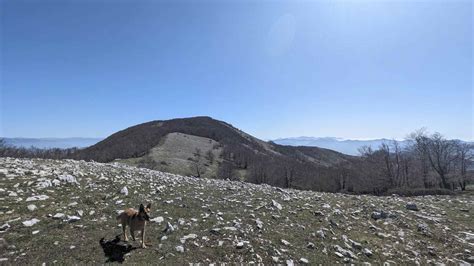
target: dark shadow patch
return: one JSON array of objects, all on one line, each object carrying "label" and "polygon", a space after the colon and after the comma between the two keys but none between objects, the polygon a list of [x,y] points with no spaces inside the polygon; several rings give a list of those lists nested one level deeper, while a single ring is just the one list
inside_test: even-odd
[{"label": "dark shadow patch", "polygon": [[125,260],[124,256],[131,251],[135,249],[136,249],[136,247],[132,247],[132,245],[127,243],[121,243],[120,238],[120,236],[116,236],[114,240],[105,240],[103,237],[99,242],[104,252],[104,254],[107,258],[106,262],[117,262],[121,263]]}]

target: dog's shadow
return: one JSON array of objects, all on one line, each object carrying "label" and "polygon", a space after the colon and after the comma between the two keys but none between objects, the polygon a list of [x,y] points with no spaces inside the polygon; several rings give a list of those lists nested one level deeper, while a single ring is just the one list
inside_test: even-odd
[{"label": "dog's shadow", "polygon": [[107,258],[107,262],[117,262],[121,263],[125,260],[124,256],[128,253],[137,248],[132,246],[131,244],[121,242],[120,236],[116,236],[115,239],[111,240],[105,240],[105,238],[102,238],[99,242],[104,252],[104,254]]}]

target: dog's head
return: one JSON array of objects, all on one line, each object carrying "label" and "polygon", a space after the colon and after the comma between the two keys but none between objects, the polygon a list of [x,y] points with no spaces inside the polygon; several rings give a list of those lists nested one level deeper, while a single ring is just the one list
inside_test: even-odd
[{"label": "dog's head", "polygon": [[147,203],[149,204],[146,207],[142,204],[140,204],[138,215],[139,219],[141,220],[150,221],[151,203]]}]

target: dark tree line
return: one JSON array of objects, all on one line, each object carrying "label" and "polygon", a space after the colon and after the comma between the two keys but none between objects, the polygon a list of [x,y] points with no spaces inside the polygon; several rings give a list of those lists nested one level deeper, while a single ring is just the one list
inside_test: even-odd
[{"label": "dark tree line", "polygon": [[76,155],[79,150],[78,148],[74,148],[62,149],[58,148],[42,149],[34,147],[27,148],[23,147],[19,147],[8,145],[6,144],[5,140],[0,138],[0,157],[28,158],[56,159],[61,159],[72,158]]},{"label": "dark tree line", "polygon": [[373,184],[366,188],[371,188],[376,192],[384,192],[389,190],[418,189],[441,189],[452,190],[456,189],[465,190],[468,183],[473,182],[472,175],[468,170],[474,158],[474,145],[456,140],[451,140],[444,138],[441,134],[437,133],[429,134],[424,130],[420,130],[409,135],[406,140],[405,145],[401,146],[399,142],[395,141],[384,143],[375,151],[370,147],[362,147],[359,151],[361,155],[361,162],[358,167],[364,167],[355,172],[363,173]]}]

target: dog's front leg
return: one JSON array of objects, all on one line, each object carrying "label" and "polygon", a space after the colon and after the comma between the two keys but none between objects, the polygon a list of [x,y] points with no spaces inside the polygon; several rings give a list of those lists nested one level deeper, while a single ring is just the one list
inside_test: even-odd
[{"label": "dog's front leg", "polygon": [[144,226],[141,232],[142,243],[141,247],[144,248],[146,248],[145,241],[145,226]]}]

